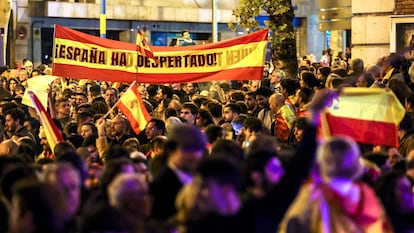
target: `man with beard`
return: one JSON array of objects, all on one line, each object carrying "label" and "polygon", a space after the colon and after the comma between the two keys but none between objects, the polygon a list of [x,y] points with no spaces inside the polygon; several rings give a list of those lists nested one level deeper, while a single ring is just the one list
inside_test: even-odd
[{"label": "man with beard", "polygon": [[152,140],[158,136],[161,136],[165,134],[166,129],[164,121],[161,121],[163,120],[152,118],[147,124],[145,129],[145,133],[147,141],[147,143],[140,146],[140,152],[145,153],[143,154],[149,155],[151,154],[150,147]]},{"label": "man with beard", "polygon": [[245,102],[248,108],[247,110],[248,110],[247,114],[250,116],[254,116],[257,117],[260,110],[258,106],[257,107],[256,98],[256,94],[254,91],[250,91],[246,93],[245,98]]},{"label": "man with beard", "polygon": [[273,115],[269,106],[269,97],[274,93],[267,87],[260,87],[256,92],[256,101],[258,106],[261,110],[258,114],[258,118],[262,121],[265,127],[269,130],[271,129],[271,125],[274,120],[274,115]]},{"label": "man with beard", "polygon": [[12,109],[7,112],[6,111],[5,122],[5,138],[8,139],[12,139],[16,140],[22,137],[27,137],[35,142],[35,138],[29,130],[23,126],[25,117],[25,113],[22,110],[18,109]]}]

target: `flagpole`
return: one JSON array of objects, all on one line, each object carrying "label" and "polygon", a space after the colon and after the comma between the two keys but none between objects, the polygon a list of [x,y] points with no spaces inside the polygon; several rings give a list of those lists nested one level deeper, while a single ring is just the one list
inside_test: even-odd
[{"label": "flagpole", "polygon": [[139,27],[137,25],[136,34],[135,32],[136,36],[136,44],[135,42],[136,46],[137,61],[136,66],[136,72],[135,83],[138,83],[138,66],[139,54],[137,41],[138,37],[137,39]]}]

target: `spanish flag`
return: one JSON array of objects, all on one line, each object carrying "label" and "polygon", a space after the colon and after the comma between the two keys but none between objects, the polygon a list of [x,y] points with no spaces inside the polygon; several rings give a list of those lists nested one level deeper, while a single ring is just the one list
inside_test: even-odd
[{"label": "spanish flag", "polygon": [[61,133],[54,123],[42,104],[36,95],[31,91],[29,91],[28,94],[33,103],[34,107],[36,111],[39,116],[40,121],[43,127],[46,137],[47,140],[52,151],[57,143],[60,142],[64,141],[63,137],[62,137]]},{"label": "spanish flag", "polygon": [[132,128],[136,134],[138,134],[145,129],[147,123],[151,118],[151,117],[146,108],[144,104],[141,96],[137,89],[136,82],[133,82],[129,88],[121,97],[117,104],[117,108],[125,115],[130,122]]},{"label": "spanish flag", "polygon": [[393,92],[378,88],[344,88],[341,94],[321,116],[321,135],[326,138],[338,135],[345,135],[349,136],[359,143],[398,147],[398,143],[397,128],[405,113],[405,109],[394,95]]},{"label": "spanish flag", "polygon": [[150,47],[144,33],[141,29],[138,29],[136,39],[137,51],[139,55],[150,58],[153,62],[158,63],[158,61],[156,57],[154,56],[153,52]]}]

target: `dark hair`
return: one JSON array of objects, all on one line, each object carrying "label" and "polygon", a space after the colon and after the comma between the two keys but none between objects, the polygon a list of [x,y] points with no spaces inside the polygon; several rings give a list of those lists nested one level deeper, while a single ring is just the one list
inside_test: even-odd
[{"label": "dark hair", "polygon": [[281,81],[281,85],[283,89],[284,88],[289,96],[294,95],[299,87],[299,85],[297,81],[293,79],[284,79]]},{"label": "dark hair", "polygon": [[203,125],[201,126],[206,127],[211,124],[214,124],[213,118],[209,111],[208,111],[204,109],[200,109],[198,113],[198,116],[201,120]]},{"label": "dark hair", "polygon": [[234,103],[229,103],[225,105],[224,108],[230,108],[230,110],[234,113],[240,114],[241,113],[241,109],[240,109],[239,105],[238,105]]},{"label": "dark hair", "polygon": [[398,213],[399,208],[401,207],[397,205],[398,199],[396,196],[396,192],[397,188],[398,180],[406,176],[403,172],[393,171],[391,171],[380,176],[376,181],[374,185],[374,188],[378,196],[381,200],[387,212],[392,213]]},{"label": "dark hair", "polygon": [[252,131],[253,132],[261,132],[263,128],[263,122],[259,119],[256,117],[250,117],[250,116],[246,118],[243,124],[243,127]]},{"label": "dark hair", "polygon": [[114,144],[116,145],[111,146],[109,150],[108,151],[105,156],[105,160],[108,162],[114,159],[124,158],[129,159],[129,153],[127,149],[122,146],[118,144]]},{"label": "dark hair", "polygon": [[272,158],[277,157],[277,154],[273,152],[269,151],[262,151],[258,150],[251,153],[249,153],[245,161],[244,166],[243,172],[244,174],[244,178],[247,186],[253,185],[253,183],[251,179],[250,178],[250,174],[254,172],[259,172],[263,174],[265,168],[267,164]]},{"label": "dark hair", "polygon": [[56,186],[48,183],[38,181],[30,179],[20,181],[13,189],[13,196],[19,199],[19,211],[22,215],[28,211],[32,213],[33,221],[35,228],[34,232],[51,233],[57,233],[62,232],[67,219],[66,212],[67,208],[64,195]]},{"label": "dark hair", "polygon": [[28,178],[36,179],[36,174],[34,169],[28,166],[22,164],[16,166],[4,174],[1,180],[1,191],[4,197],[11,203],[12,197],[12,189],[17,182],[23,179]]},{"label": "dark hair", "polygon": [[93,206],[93,209],[88,211],[87,213],[82,216],[80,227],[80,233],[108,232],[133,232],[132,228],[129,222],[118,210],[106,204],[99,205]]},{"label": "dark hair", "polygon": [[193,115],[198,115],[199,109],[196,105],[190,102],[186,102],[182,104],[182,109],[189,109]]},{"label": "dark hair", "polygon": [[87,177],[87,171],[85,166],[85,162],[79,154],[75,152],[68,152],[63,154],[58,157],[56,157],[56,162],[59,163],[64,163],[66,162],[70,164],[78,171],[80,175],[82,180],[82,185],[84,180],[85,181]]},{"label": "dark hair", "polygon": [[183,29],[185,30],[182,30],[181,34],[183,37],[184,33],[188,33],[186,32],[190,33],[188,29]]},{"label": "dark hair", "polygon": [[261,87],[257,89],[256,92],[256,96],[259,95],[261,95],[268,98],[269,97],[273,94],[272,90],[270,88],[266,87]]},{"label": "dark hair", "polygon": [[214,143],[217,139],[222,137],[224,136],[223,129],[222,127],[215,125],[211,124],[206,127],[205,130],[204,129],[208,141],[210,144]]},{"label": "dark hair", "polygon": [[241,146],[234,141],[235,140],[222,139],[218,139],[212,144],[211,151],[211,155],[212,157],[217,156],[227,159],[237,165],[241,165],[243,161],[244,157],[244,152]]},{"label": "dark hair", "polygon": [[162,89],[162,94],[167,96],[168,99],[172,99],[173,97],[173,89],[169,86],[168,86],[162,85],[164,86],[160,86],[161,91]]},{"label": "dark hair", "polygon": [[314,91],[312,89],[308,88],[301,88],[299,94],[300,99],[301,97],[302,102],[307,103],[308,103],[312,100],[314,93]]},{"label": "dark hair", "polygon": [[93,134],[89,136],[84,139],[81,146],[83,147],[94,146],[96,147],[96,139],[99,137],[95,134]]},{"label": "dark hair", "polygon": [[218,102],[209,102],[207,105],[207,107],[213,117],[221,117],[222,115],[222,104]]},{"label": "dark hair", "polygon": [[58,142],[55,146],[55,148],[50,148],[52,149],[55,156],[55,157],[59,157],[64,154],[68,152],[75,152],[76,148],[69,142],[64,141],[62,142]]},{"label": "dark hair", "polygon": [[240,108],[240,113],[243,114],[247,114],[248,108],[247,104],[243,101],[237,101],[236,103]]},{"label": "dark hair", "polygon": [[66,98],[60,98],[55,101],[55,105],[56,109],[61,103],[68,103],[68,99]]},{"label": "dark hair", "polygon": [[21,110],[16,108],[14,109],[10,109],[12,110],[7,111],[5,115],[10,115],[13,119],[14,121],[19,120],[19,124],[22,125],[24,124],[25,117],[25,113]]},{"label": "dark hair", "polygon": [[164,135],[166,131],[166,129],[165,122],[162,120],[156,118],[152,118],[149,122],[148,120],[148,123],[152,122],[156,125],[155,126],[157,129],[162,131],[162,135]]},{"label": "dark hair", "polygon": [[211,179],[222,185],[230,185],[237,189],[241,186],[241,174],[239,169],[235,165],[228,161],[220,158],[208,158],[200,163],[197,168],[195,172],[204,179]]},{"label": "dark hair", "polygon": [[122,172],[123,166],[128,165],[133,165],[133,161],[128,158],[117,157],[119,158],[114,158],[110,160],[107,160],[107,162],[105,168],[101,177],[100,188],[101,186],[101,191],[106,194],[108,185],[112,182],[114,178]]}]

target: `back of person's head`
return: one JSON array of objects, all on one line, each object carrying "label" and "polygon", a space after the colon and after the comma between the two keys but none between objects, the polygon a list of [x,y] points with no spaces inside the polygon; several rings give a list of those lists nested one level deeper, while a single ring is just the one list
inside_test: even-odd
[{"label": "back of person's head", "polygon": [[125,169],[129,168],[133,168],[133,163],[131,159],[127,158],[116,158],[109,160],[105,165],[105,166],[100,182],[101,182],[100,186],[102,191],[107,194],[107,188],[108,186],[118,174],[127,173],[130,171],[126,172]]},{"label": "back of person's head", "polygon": [[124,158],[129,158],[129,154],[128,150],[121,145],[120,145],[114,144],[116,145],[111,146],[107,153],[106,153],[105,157],[105,161],[108,162],[113,159]]},{"label": "back of person's head", "polygon": [[263,127],[263,122],[259,119],[256,117],[247,117],[244,122],[243,124],[243,128],[257,133],[262,131]]},{"label": "back of person's head", "polygon": [[180,125],[172,129],[172,132],[168,136],[168,140],[166,145],[166,149],[167,153],[174,151],[179,148],[186,150],[193,150],[191,151],[203,150],[206,148],[207,140],[205,134],[200,131],[197,127],[186,125]]},{"label": "back of person's head", "polygon": [[273,93],[271,89],[267,87],[261,87],[256,90],[256,95],[261,95],[265,97],[270,97]]},{"label": "back of person's head", "polygon": [[220,158],[209,158],[202,161],[198,166],[196,170],[196,174],[200,176],[204,180],[212,180],[216,182],[221,185],[228,185],[232,186],[236,190],[240,188],[241,182],[241,173],[239,169],[235,165],[228,161],[224,159]]},{"label": "back of person's head", "polygon": [[57,157],[56,158],[56,162],[59,163],[68,163],[72,165],[77,171],[80,175],[81,177],[82,183],[86,180],[87,176],[86,164],[83,158],[77,153],[73,151],[69,152],[67,152]]},{"label": "back of person's head", "polygon": [[401,181],[401,179],[407,179],[405,173],[397,171],[393,171],[382,174],[377,180],[374,185],[374,188],[378,196],[381,200],[388,214],[389,213],[401,213],[405,214],[403,205],[408,205],[412,207],[413,205],[405,202],[405,200],[402,200],[402,197],[397,195],[400,189],[399,184]]},{"label": "back of person's head", "polygon": [[353,58],[351,65],[353,71],[356,72],[363,72],[364,68],[364,61],[362,59],[358,58],[354,59]]},{"label": "back of person's head", "polygon": [[360,177],[363,173],[363,169],[359,154],[360,154],[359,148],[356,142],[350,138],[346,137],[333,137],[320,145],[317,151],[317,161],[321,175],[324,179],[329,181],[330,179],[339,178],[343,179],[354,180]]},{"label": "back of person's head", "polygon": [[55,157],[59,157],[65,153],[70,152],[75,152],[76,150],[76,148],[69,142],[63,141],[65,142],[58,142],[55,146],[55,148],[52,148],[54,153]]},{"label": "back of person's head", "polygon": [[150,84],[147,88],[147,92],[150,97],[155,97],[155,96],[157,93],[158,87],[159,89],[158,85],[157,85],[152,84],[151,86]]},{"label": "back of person's head", "polygon": [[411,117],[407,114],[405,114],[399,125],[399,130],[407,131],[411,129],[413,129],[413,123]]},{"label": "back of person's head", "polygon": [[[246,159],[244,165],[244,171],[243,171],[246,184],[248,186],[254,185],[254,183],[251,176],[254,172],[258,172],[264,176],[265,178],[266,174],[266,169],[268,169],[273,173],[278,173],[282,174],[283,173],[283,169],[282,165],[278,159],[277,158],[277,153],[269,151],[255,151],[251,153],[249,153],[246,157]],[[277,165],[275,161],[270,165],[271,169],[267,167],[270,161],[271,163],[271,160],[277,160]]]},{"label": "back of person's head", "polygon": [[223,137],[224,135],[223,128],[219,126],[215,125],[212,124],[207,126],[204,131],[206,135],[207,139],[210,144],[212,144],[218,139]]},{"label": "back of person's head", "polygon": [[295,94],[297,89],[299,88],[299,84],[296,80],[292,79],[285,79],[281,81],[281,85],[286,91],[289,97],[290,96]]},{"label": "back of person's head", "polygon": [[[19,182],[13,189],[13,200],[15,199],[19,203],[17,206],[13,205],[11,212],[11,214],[16,213],[20,213],[20,217],[29,214],[32,216],[32,222],[34,226],[27,226],[26,230],[32,228],[36,229],[32,232],[55,233],[63,232],[64,225],[67,219],[67,206],[62,192],[54,185],[37,181],[32,179],[27,179]],[[20,228],[25,227],[20,224],[25,224],[25,221],[18,221],[21,218],[17,218],[18,222],[11,221],[11,232],[15,232],[15,227]]]},{"label": "back of person's head", "polygon": [[12,189],[16,183],[20,182],[19,181],[27,178],[36,179],[36,174],[34,169],[26,165],[21,164],[16,166],[12,168],[1,177],[1,192],[4,197],[11,203],[12,193]]},{"label": "back of person's head", "polygon": [[122,233],[133,232],[132,228],[128,220],[116,209],[107,205],[97,205],[93,207],[93,209],[88,211],[87,213],[82,216],[80,227],[80,233],[109,233],[107,232],[116,233]]},{"label": "back of person's head", "polygon": [[166,98],[171,99],[173,98],[173,89],[169,86],[164,85],[160,86],[161,91],[162,89],[162,94],[167,96],[166,97]]},{"label": "back of person's head", "polygon": [[217,118],[222,116],[222,104],[218,102],[211,102],[207,104],[207,107],[213,117]]},{"label": "back of person's head", "polygon": [[240,166],[242,163],[244,159],[244,152],[241,146],[234,141],[235,140],[222,139],[218,139],[212,144],[211,151],[211,157],[215,157],[218,156],[221,158],[227,159],[238,166]]},{"label": "back of person's head", "polygon": [[165,124],[166,133],[168,134],[169,133],[173,130],[173,128],[179,125],[183,124],[183,122],[177,117],[170,117],[166,119]]},{"label": "back of person's head", "polygon": [[149,215],[150,209],[150,204],[145,197],[149,195],[149,188],[147,183],[146,178],[143,174],[120,174],[109,184],[108,189],[108,197],[110,205],[114,207],[124,213],[131,216],[135,217],[136,220],[142,220]]}]

